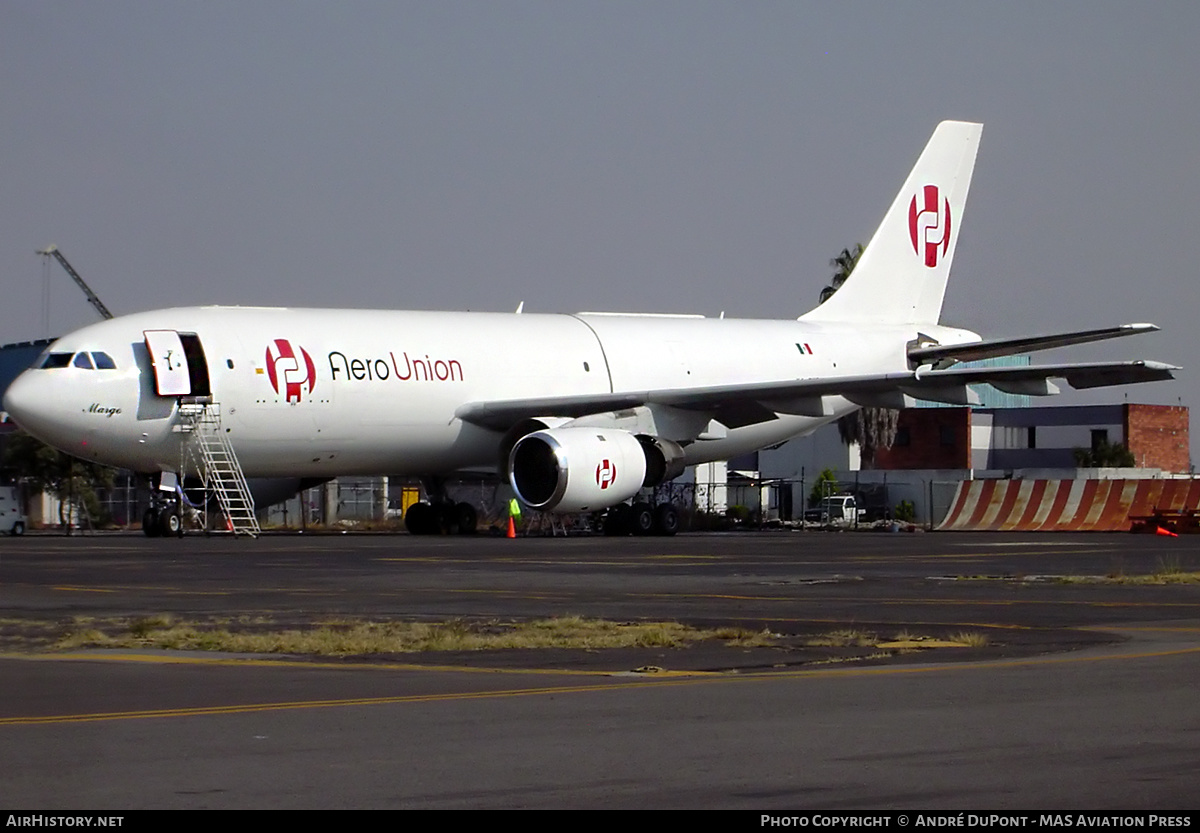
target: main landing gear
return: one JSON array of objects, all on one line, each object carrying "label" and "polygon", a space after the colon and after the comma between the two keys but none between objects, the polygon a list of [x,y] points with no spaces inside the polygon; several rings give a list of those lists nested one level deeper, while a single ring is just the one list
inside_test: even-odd
[{"label": "main landing gear", "polygon": [[476,532],[478,517],[474,506],[465,502],[456,503],[449,498],[446,492],[444,479],[440,477],[422,478],[422,484],[430,498],[429,502],[413,503],[407,510],[404,518],[407,531],[413,535],[472,534]]},{"label": "main landing gear", "polygon": [[606,536],[622,536],[626,535],[645,536],[653,535],[664,536],[673,536],[680,530],[680,520],[678,511],[674,505],[667,503],[655,505],[640,501],[633,504],[619,504],[608,509],[603,519],[603,531]]},{"label": "main landing gear", "polygon": [[421,502],[412,504],[405,513],[405,525],[409,533],[414,535],[463,534],[474,534],[477,526],[477,511],[470,503],[441,501],[434,503]]}]

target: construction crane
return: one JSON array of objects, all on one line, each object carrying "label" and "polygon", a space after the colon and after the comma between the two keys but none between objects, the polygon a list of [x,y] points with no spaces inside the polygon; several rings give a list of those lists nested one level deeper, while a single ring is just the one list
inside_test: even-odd
[{"label": "construction crane", "polygon": [[85,294],[89,302],[97,311],[103,319],[112,319],[113,315],[62,254],[54,244],[36,252],[42,256],[55,258],[62,267],[72,278]]}]

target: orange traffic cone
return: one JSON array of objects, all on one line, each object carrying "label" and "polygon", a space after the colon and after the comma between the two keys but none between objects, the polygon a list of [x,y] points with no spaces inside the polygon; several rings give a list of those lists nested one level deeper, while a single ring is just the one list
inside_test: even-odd
[{"label": "orange traffic cone", "polygon": [[508,520],[506,537],[512,539],[516,537],[515,524],[511,515]]},{"label": "orange traffic cone", "polygon": [[1157,526],[1155,534],[1159,536],[1172,537],[1178,537],[1178,534],[1165,528],[1161,526]]}]

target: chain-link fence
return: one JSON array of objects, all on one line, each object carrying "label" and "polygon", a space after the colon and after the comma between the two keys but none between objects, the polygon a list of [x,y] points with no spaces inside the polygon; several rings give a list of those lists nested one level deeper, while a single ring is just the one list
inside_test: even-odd
[{"label": "chain-link fence", "polygon": [[[833,472],[833,480],[803,477],[796,479],[752,479],[731,477],[725,482],[687,484],[694,495],[693,507],[699,516],[726,516],[750,525],[775,525],[798,524],[806,520],[821,524],[833,513],[840,524],[859,526],[894,520],[932,528],[937,526],[949,511],[959,482],[920,477],[911,472]],[[840,511],[830,513],[830,505],[846,506],[849,502],[834,500],[834,495],[854,497],[854,517],[843,518]]]},{"label": "chain-link fence", "polygon": [[[948,514],[961,481],[918,477],[906,472],[834,472],[834,481],[818,481],[817,476],[792,479],[758,479],[731,477],[724,482],[667,482],[654,488],[652,503],[671,503],[678,508],[685,528],[716,528],[718,519],[731,519],[744,526],[770,526],[802,523],[807,509],[811,520],[820,494],[854,495],[860,525],[895,519],[935,528]],[[411,478],[343,478],[304,490],[259,512],[263,526],[298,529],[324,525],[402,527],[404,512],[411,503],[426,497],[418,480]],[[127,528],[138,526],[150,500],[145,480],[121,471],[110,488],[98,490],[100,517],[92,520],[100,525]],[[476,480],[446,483],[446,491],[451,500],[470,503],[476,508],[481,527],[505,528],[509,501],[513,495],[508,483]],[[594,528],[596,518],[587,514],[560,517],[526,510],[525,528],[582,532]]]}]

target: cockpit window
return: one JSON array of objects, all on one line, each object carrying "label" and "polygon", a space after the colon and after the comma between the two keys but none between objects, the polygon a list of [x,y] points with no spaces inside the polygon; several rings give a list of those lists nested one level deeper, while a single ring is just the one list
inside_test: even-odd
[{"label": "cockpit window", "polygon": [[81,351],[77,353],[45,353],[35,362],[34,367],[38,369],[55,369],[73,366],[82,369],[99,369],[103,370],[116,369],[117,365],[110,355],[102,351],[85,352]]},{"label": "cockpit window", "polygon": [[71,359],[73,354],[69,353],[50,353],[46,355],[45,360],[38,366],[42,369],[51,369],[64,368],[70,365]]}]

